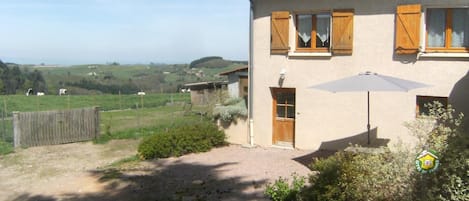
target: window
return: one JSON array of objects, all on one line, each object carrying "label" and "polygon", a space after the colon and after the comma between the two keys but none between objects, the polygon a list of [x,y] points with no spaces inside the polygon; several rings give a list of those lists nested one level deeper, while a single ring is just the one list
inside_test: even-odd
[{"label": "window", "polygon": [[330,45],[331,17],[329,13],[320,13],[316,14],[300,14],[296,15],[296,40],[297,42],[296,51],[305,51],[324,52],[328,52]]},{"label": "window", "polygon": [[431,52],[468,52],[469,48],[469,8],[428,8],[426,11],[426,51]]},{"label": "window", "polygon": [[436,100],[436,102],[440,102],[445,107],[447,107],[448,103],[448,98],[446,97],[425,96],[417,96],[416,108],[416,112],[417,116],[422,115],[427,115],[429,114],[429,110],[427,106],[429,104],[433,104]]},{"label": "window", "polygon": [[[340,55],[351,55],[353,48],[353,23],[354,9],[339,9],[332,12],[314,13],[300,13],[291,16],[289,11],[273,11],[271,17],[271,40],[270,46],[271,54],[286,54],[290,56],[308,56]],[[295,32],[290,33],[290,26],[295,26]],[[291,17],[295,18],[292,21]]]}]

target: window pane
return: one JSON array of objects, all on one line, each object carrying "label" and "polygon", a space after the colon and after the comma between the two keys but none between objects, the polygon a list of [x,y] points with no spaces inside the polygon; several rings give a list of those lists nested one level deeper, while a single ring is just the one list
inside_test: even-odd
[{"label": "window pane", "polygon": [[295,107],[293,106],[288,106],[287,109],[287,118],[295,118]]},{"label": "window pane", "polygon": [[445,38],[446,10],[444,9],[427,9],[427,19],[426,26],[427,24],[428,42],[428,46],[431,47],[445,47]]},{"label": "window pane", "polygon": [[312,21],[312,16],[310,15],[298,15],[298,28],[297,26],[298,34],[298,47],[311,47],[311,41]]},{"label": "window pane", "polygon": [[315,17],[317,17],[317,25],[316,29],[317,33],[316,47],[329,47],[330,35],[330,15],[328,14],[319,14]]},{"label": "window pane", "polygon": [[277,104],[294,104],[295,102],[295,95],[291,93],[277,93]]},{"label": "window pane", "polygon": [[285,118],[285,106],[278,106],[277,104],[277,117]]},{"label": "window pane", "polygon": [[286,100],[286,94],[284,93],[277,93],[277,99],[276,97],[277,103],[278,104],[285,104]]},{"label": "window pane", "polygon": [[460,9],[453,9],[452,21],[452,25],[451,46],[454,47],[469,47],[469,9],[466,9],[462,8]]}]

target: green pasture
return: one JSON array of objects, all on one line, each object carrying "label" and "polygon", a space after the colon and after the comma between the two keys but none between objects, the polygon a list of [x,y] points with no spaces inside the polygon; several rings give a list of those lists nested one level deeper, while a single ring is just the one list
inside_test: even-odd
[{"label": "green pasture", "polygon": [[1,107],[0,111],[6,110],[9,117],[12,111],[28,112],[31,111],[40,111],[55,110],[79,108],[98,106],[101,111],[130,109],[141,108],[141,107],[146,108],[158,107],[163,106],[169,103],[181,103],[190,102],[190,94],[183,94],[176,93],[172,94],[148,94],[144,96],[130,95],[71,95],[59,96],[55,95],[37,96],[14,95],[4,96],[0,96]]},{"label": "green pasture", "polygon": [[[74,108],[93,106],[92,102],[107,104],[107,108],[116,108],[116,110],[101,110],[100,115],[100,137],[94,141],[97,143],[105,143],[110,140],[115,139],[136,139],[165,131],[179,125],[206,120],[205,118],[188,110],[188,106],[183,103],[188,100],[189,96],[185,94],[173,94],[159,95],[154,95],[144,96],[144,107],[135,108],[131,108],[132,104],[141,104],[141,99],[130,95],[122,96],[122,102],[127,102],[128,108],[118,110],[119,105],[117,100],[118,96],[108,95],[94,96],[96,97],[86,96],[75,97],[76,101],[70,105]],[[6,118],[2,121],[0,118],[0,155],[8,153],[12,151],[13,135],[12,123],[11,118]],[[42,108],[48,108],[52,110],[67,108],[60,102],[62,97],[47,97],[50,99],[40,99],[48,96],[38,97],[29,97],[32,98],[38,98],[43,102]],[[7,105],[15,105],[28,104],[28,99],[18,96],[9,96],[5,98]],[[15,111],[35,111],[34,107],[24,107],[16,107],[20,109]],[[146,102],[150,97],[156,100]],[[175,104],[165,104],[171,102],[171,98]],[[204,110],[199,107],[193,110]],[[14,102],[9,99],[16,98]],[[153,107],[145,105],[153,105]]]},{"label": "green pasture", "polygon": [[142,137],[151,135],[184,124],[190,124],[194,122],[207,120],[205,118],[188,111],[181,105],[175,105],[173,106],[166,106],[155,108],[149,108],[134,110],[107,111],[101,113],[100,131],[101,135],[99,139],[96,140],[97,143],[101,143],[106,142],[111,139],[136,139]]}]

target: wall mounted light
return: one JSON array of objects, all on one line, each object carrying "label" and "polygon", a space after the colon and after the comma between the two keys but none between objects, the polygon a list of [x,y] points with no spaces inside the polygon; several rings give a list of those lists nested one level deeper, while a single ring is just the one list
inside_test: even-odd
[{"label": "wall mounted light", "polygon": [[285,79],[286,71],[286,69],[282,68],[280,72],[280,79],[283,79],[281,80]]}]

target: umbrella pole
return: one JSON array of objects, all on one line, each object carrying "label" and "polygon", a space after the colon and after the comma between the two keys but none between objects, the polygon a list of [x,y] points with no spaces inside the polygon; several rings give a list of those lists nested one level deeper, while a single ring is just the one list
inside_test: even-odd
[{"label": "umbrella pole", "polygon": [[371,92],[367,91],[367,108],[368,112],[367,115],[368,113],[367,129],[367,142],[369,146],[370,144],[370,93]]}]

